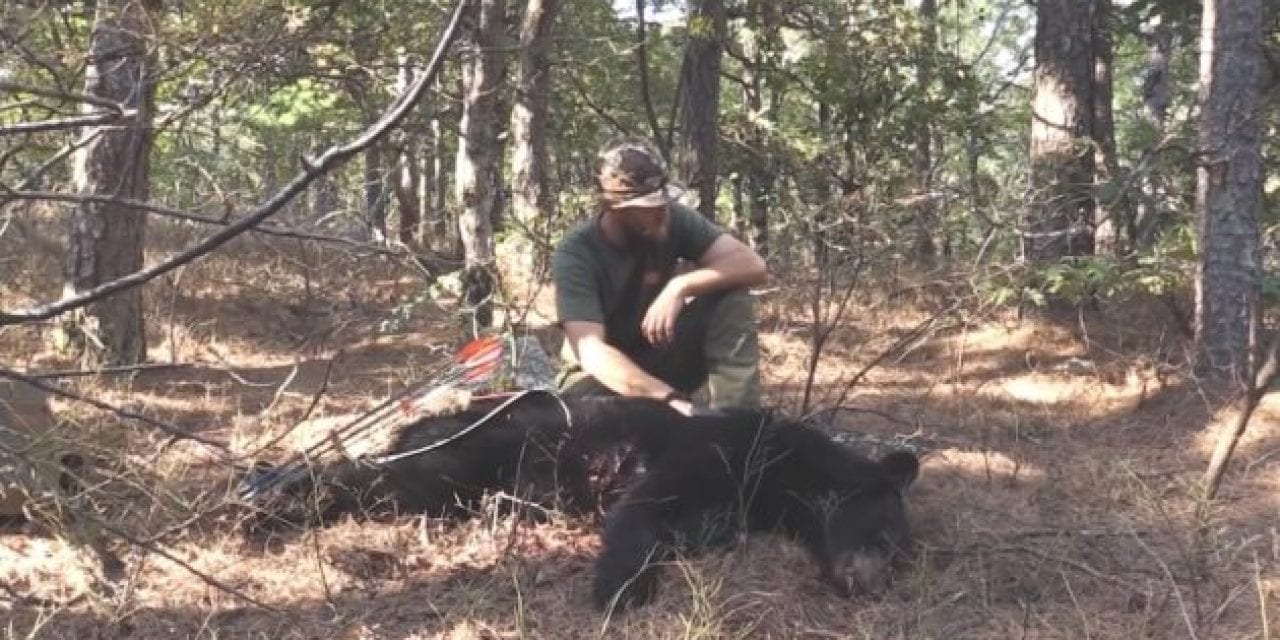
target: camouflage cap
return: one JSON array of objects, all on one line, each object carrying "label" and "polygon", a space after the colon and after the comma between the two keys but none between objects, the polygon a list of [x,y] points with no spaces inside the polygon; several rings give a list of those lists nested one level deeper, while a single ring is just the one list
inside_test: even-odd
[{"label": "camouflage cap", "polygon": [[650,207],[665,205],[678,197],[682,190],[669,183],[665,164],[659,152],[648,141],[638,138],[627,138],[610,142],[599,153],[596,164],[598,185],[611,208]]}]

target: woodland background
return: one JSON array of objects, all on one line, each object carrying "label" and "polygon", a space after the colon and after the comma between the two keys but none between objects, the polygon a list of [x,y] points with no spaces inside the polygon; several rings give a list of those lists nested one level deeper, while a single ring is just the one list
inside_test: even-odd
[{"label": "woodland background", "polygon": [[[341,2],[101,0],[97,2],[5,2],[0,19],[0,374],[53,388],[59,438],[93,453],[95,476],[83,496],[55,507],[78,515],[0,535],[0,608],[10,619],[4,637],[471,637],[616,635],[646,637],[1272,637],[1277,607],[1279,429],[1266,366],[1274,317],[1280,109],[1280,10],[1263,0],[860,1],[506,2],[501,0]],[[592,212],[592,160],[603,141],[621,133],[655,139],[698,208],[745,239],[769,260],[772,283],[758,293],[769,402],[844,430],[909,441],[929,453],[912,505],[924,551],[888,597],[839,602],[812,589],[798,550],[779,542],[749,542],[726,555],[678,562],[667,578],[682,585],[645,616],[605,621],[583,609],[594,528],[568,519],[534,527],[493,516],[458,525],[420,519],[349,523],[262,549],[240,541],[227,504],[238,464],[279,453],[268,444],[306,419],[358,411],[424,377],[468,336],[489,331],[536,335],[552,351],[559,345],[548,303],[547,256],[562,232]],[[1221,484],[1204,482],[1216,441],[1246,425]],[[125,574],[109,576],[103,554],[121,559]]]}]

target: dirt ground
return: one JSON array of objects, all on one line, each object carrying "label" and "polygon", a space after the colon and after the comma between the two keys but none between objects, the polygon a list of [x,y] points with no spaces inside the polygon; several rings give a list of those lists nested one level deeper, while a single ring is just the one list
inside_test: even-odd
[{"label": "dirt ground", "polygon": [[[783,539],[759,535],[726,552],[675,562],[664,569],[662,594],[652,607],[606,620],[589,606],[590,565],[599,545],[596,522],[557,517],[541,525],[484,515],[457,524],[409,516],[383,522],[351,520],[269,544],[249,542],[237,532],[237,511],[228,505],[236,477],[213,449],[188,442],[172,443],[146,426],[72,400],[53,402],[66,430],[95,451],[100,463],[86,508],[102,518],[97,532],[125,565],[108,593],[95,557],[67,541],[94,531],[53,535],[29,525],[0,532],[0,637],[9,638],[933,638],[1271,638],[1280,615],[1280,397],[1266,397],[1233,460],[1217,501],[1197,500],[1195,487],[1218,432],[1229,426],[1236,410],[1180,368],[1185,343],[1161,306],[1135,300],[1064,321],[1021,319],[966,303],[940,315],[955,297],[897,280],[865,286],[823,350],[810,402],[843,429],[912,442],[925,450],[922,475],[910,492],[910,513],[920,547],[883,597],[842,599],[822,590],[803,551]],[[358,411],[429,375],[463,339],[452,298],[420,302],[421,278],[396,259],[254,237],[155,282],[146,291],[152,362],[169,366],[116,375],[55,378],[67,389],[224,442],[244,461],[301,419]],[[804,279],[793,277],[761,293],[762,354],[769,403],[799,414],[809,367],[811,320]],[[58,229],[18,225],[0,238],[0,308],[9,309],[57,297]],[[49,347],[50,324],[0,329],[0,363],[13,369],[46,372],[76,368],[73,361]],[[544,289],[520,328],[552,343]],[[918,340],[903,339],[935,315]]]}]

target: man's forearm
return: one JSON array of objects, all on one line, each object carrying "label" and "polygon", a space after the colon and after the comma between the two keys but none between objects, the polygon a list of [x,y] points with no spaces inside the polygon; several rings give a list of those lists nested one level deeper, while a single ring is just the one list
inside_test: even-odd
[{"label": "man's forearm", "polygon": [[761,285],[767,281],[767,270],[764,262],[754,251],[727,236],[722,236],[699,261],[698,268],[672,278],[672,282],[685,296],[697,296],[731,289]]},{"label": "man's forearm", "polygon": [[760,284],[765,279],[752,272],[728,272],[708,267],[701,267],[674,277],[671,282],[676,285],[685,296],[698,296],[730,289],[745,287]]},{"label": "man's forearm", "polygon": [[620,351],[608,345],[596,345],[594,353],[579,362],[585,372],[591,375],[607,388],[623,396],[662,399],[670,392],[671,386],[646,372]]}]

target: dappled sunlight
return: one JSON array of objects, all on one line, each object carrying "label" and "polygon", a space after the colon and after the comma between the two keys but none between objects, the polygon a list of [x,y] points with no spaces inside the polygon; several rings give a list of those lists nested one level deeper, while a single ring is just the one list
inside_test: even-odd
[{"label": "dappled sunlight", "polygon": [[[1280,393],[1270,393],[1263,396],[1250,418],[1246,429],[1237,443],[1237,455],[1246,460],[1250,460],[1266,456],[1280,460]],[[1237,400],[1223,406],[1211,416],[1210,420],[1194,438],[1194,444],[1197,450],[1207,458],[1212,452],[1218,441],[1224,434],[1228,434],[1235,428],[1240,416],[1240,402]]]},{"label": "dappled sunlight", "polygon": [[1155,380],[1135,370],[1131,370],[1125,380],[1118,384],[1112,384],[1088,374],[1074,376],[1061,374],[1027,373],[1007,377],[986,386],[984,392],[1036,406],[1071,411],[1073,419],[1106,417],[1115,413],[1134,410],[1152,391]]},{"label": "dappled sunlight", "polygon": [[1006,454],[996,451],[967,451],[955,449],[944,449],[932,453],[923,466],[925,473],[944,473],[961,474],[982,482],[991,487],[1002,485],[1009,488],[1028,483],[1034,485],[1045,481],[1047,477],[1044,470],[1029,462],[1018,460]]},{"label": "dappled sunlight", "polygon": [[[1280,493],[1276,398],[1266,398],[1231,468],[1224,505],[1202,516],[1190,494],[1216,432],[1230,424],[1234,409],[1217,411],[1182,378],[1097,338],[1091,343],[1048,321],[997,319],[949,321],[882,358],[929,315],[929,309],[867,295],[823,348],[810,407],[846,406],[830,415],[833,427],[921,446],[922,474],[906,495],[918,545],[883,596],[841,599],[820,585],[801,546],[775,536],[753,536],[725,551],[666,564],[659,599],[641,615],[617,616],[607,621],[607,635],[621,637],[857,637],[878,628],[913,636],[1019,637],[1032,614],[1037,627],[1067,637],[1177,636],[1181,621],[1168,607],[1173,592],[1162,567],[1171,567],[1185,596],[1191,579],[1184,550],[1202,517],[1222,553],[1209,581],[1195,583],[1207,602],[1237,593],[1221,614],[1240,628],[1257,621],[1255,582],[1274,592],[1274,527]],[[225,501],[236,480],[216,451],[188,442],[168,444],[144,428],[65,399],[54,410],[110,438],[125,469],[102,486],[106,511],[155,532],[204,510],[200,523],[162,540],[164,550],[246,597],[295,615],[296,625],[203,581],[172,561],[116,541],[132,571],[127,613],[78,600],[53,619],[53,637],[86,637],[106,626],[131,637],[194,637],[211,625],[229,636],[382,638],[595,637],[606,623],[590,606],[592,562],[599,549],[599,522],[551,515],[548,523],[519,522],[489,510],[458,524],[407,516],[377,520],[346,519],[324,529],[291,533],[265,543],[240,536],[243,512]],[[284,260],[286,276],[264,281],[265,269],[240,284],[242,294],[170,318],[162,291],[151,298],[160,311],[151,354],[194,364],[109,379],[76,378],[69,389],[223,439],[234,456],[257,452],[282,434],[284,439],[258,457],[277,462],[398,391],[427,378],[459,342],[456,319],[429,304],[402,334],[374,330],[413,280],[389,267],[360,286],[313,279],[312,292],[326,303],[269,310],[270,300],[306,300],[300,265]],[[0,536],[0,580],[57,603],[92,594],[94,563],[52,539],[20,533]],[[789,310],[782,290],[763,297],[761,342],[767,401],[793,410],[808,374],[810,339],[803,312]],[[200,304],[202,289],[233,275],[234,260],[187,271],[183,291]],[[0,336],[0,349],[31,354],[11,330]],[[16,605],[15,619],[32,623],[37,610]],[[61,356],[45,355],[43,365],[70,366]],[[546,319],[535,312],[525,326],[543,325]],[[1255,581],[1255,553],[1264,575]]]}]

